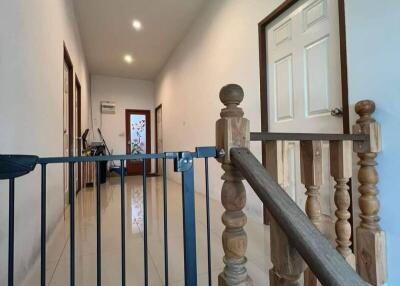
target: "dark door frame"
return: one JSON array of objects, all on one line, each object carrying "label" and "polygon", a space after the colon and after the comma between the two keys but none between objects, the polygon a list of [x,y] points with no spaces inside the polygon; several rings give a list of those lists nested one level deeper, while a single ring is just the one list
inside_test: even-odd
[{"label": "dark door frame", "polygon": [[73,152],[74,132],[74,120],[73,116],[74,108],[74,95],[73,70],[73,66],[71,58],[64,42],[64,63],[67,65],[68,69],[68,133],[69,131],[68,138],[69,145],[68,147],[69,153],[68,151],[69,156],[73,156]]},{"label": "dark door frame", "polygon": [[[258,24],[259,46],[259,57],[260,79],[260,94],[261,116],[261,130],[264,132],[268,132],[268,97],[267,74],[267,56],[266,35],[265,30],[268,25],[301,0],[286,0]],[[338,0],[339,24],[339,29],[341,72],[342,96],[343,118],[343,134],[350,134],[349,112],[348,91],[347,53],[346,42],[345,8],[344,0]],[[263,165],[266,166],[265,157],[265,144],[262,142],[262,157]],[[268,225],[269,219],[266,209],[264,207],[264,223]],[[350,211],[351,213],[351,217],[350,222],[353,228],[353,222],[352,201],[351,203]],[[351,179],[349,185],[349,192],[352,199]]]},{"label": "dark door frame", "polygon": [[[267,74],[267,56],[266,37],[265,30],[268,25],[301,0],[286,0],[258,24],[259,46],[259,56],[260,78],[260,92],[261,114],[261,129],[264,133],[268,131],[268,97]],[[349,116],[348,87],[347,60],[346,38],[345,21],[345,7],[344,0],[338,0],[339,24],[340,51],[341,71],[342,95],[343,119],[343,133],[347,134],[350,133]]]},{"label": "dark door frame", "polygon": [[[155,109],[155,141],[155,152],[158,153],[158,138],[159,132],[157,124],[158,118],[157,114],[158,114],[157,112],[160,108],[162,111],[162,104],[159,104]],[[160,160],[161,159],[157,159],[156,162],[156,172],[154,173],[158,174],[159,173],[158,166],[158,160]]]},{"label": "dark door frame", "polygon": [[[74,110],[73,106],[74,92],[73,66],[71,58],[66,46],[65,41],[63,44],[63,73],[64,75],[64,65],[66,65],[68,69],[68,156],[73,156],[73,147],[74,133],[73,135],[74,127],[74,121],[73,114]],[[70,203],[69,198],[64,198],[65,206]],[[63,98],[64,96],[64,86],[63,88]],[[65,215],[65,208],[64,209],[64,217]],[[64,77],[63,79],[63,86],[64,84]],[[69,172],[68,170],[67,168],[67,172]],[[66,168],[66,166],[63,167]],[[64,133],[64,128],[63,131]],[[63,155],[64,157],[64,152]]]},{"label": "dark door frame", "polygon": [[[81,138],[82,134],[82,129],[81,122],[82,124],[81,103],[81,91],[82,91],[80,82],[78,77],[76,73],[75,75],[75,86],[77,101],[76,99],[77,104],[76,108],[77,112],[77,152],[78,152],[77,156],[81,156],[82,152],[82,140]],[[80,161],[78,164],[78,182],[77,191],[80,191],[82,187],[82,165]]]},{"label": "dark door frame", "polygon": [[[131,109],[126,109],[125,112],[125,116],[126,138],[126,154],[130,154],[131,151],[130,146],[128,143],[130,139],[129,137],[130,133],[130,115],[133,114],[142,114],[146,116],[146,153],[151,153],[151,111],[149,110]],[[150,173],[151,171],[151,160],[146,160],[146,173]],[[137,173],[129,172],[128,164],[132,164],[133,160],[132,162],[128,161],[127,162],[127,174],[130,175],[135,175],[139,173]]]}]

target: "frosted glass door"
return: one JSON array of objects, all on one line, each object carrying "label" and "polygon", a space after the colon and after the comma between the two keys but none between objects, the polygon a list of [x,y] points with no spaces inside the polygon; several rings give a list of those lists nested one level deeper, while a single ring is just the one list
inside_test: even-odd
[{"label": "frosted glass door", "polygon": [[130,138],[131,154],[145,154],[147,150],[146,149],[146,116],[142,114],[131,114],[130,117],[130,132],[131,130]]}]

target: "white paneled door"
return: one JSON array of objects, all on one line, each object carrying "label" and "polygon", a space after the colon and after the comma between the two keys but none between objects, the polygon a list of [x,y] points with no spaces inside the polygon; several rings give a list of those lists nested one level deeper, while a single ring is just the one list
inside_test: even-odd
[{"label": "white paneled door", "polygon": [[[332,116],[330,111],[336,108],[342,109],[340,49],[338,0],[301,0],[270,24],[266,28],[268,104],[269,132],[330,133],[343,133],[343,117]],[[300,165],[299,142],[287,142],[289,182],[287,190],[303,210],[305,205],[305,190],[300,181]],[[333,183],[329,175],[329,145],[325,142],[323,150],[324,172],[324,184],[321,189],[321,201],[323,213],[334,218]]]}]

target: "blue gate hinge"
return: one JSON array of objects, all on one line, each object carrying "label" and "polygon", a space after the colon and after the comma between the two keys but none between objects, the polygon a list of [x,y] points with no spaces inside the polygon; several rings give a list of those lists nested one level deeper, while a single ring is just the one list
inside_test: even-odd
[{"label": "blue gate hinge", "polygon": [[191,169],[193,165],[193,157],[191,152],[178,152],[177,156],[174,160],[174,168],[175,172],[183,172],[187,171]]}]

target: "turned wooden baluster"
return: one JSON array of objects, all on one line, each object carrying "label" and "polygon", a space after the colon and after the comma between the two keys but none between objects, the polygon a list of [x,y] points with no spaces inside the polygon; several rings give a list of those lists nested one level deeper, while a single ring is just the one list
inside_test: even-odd
[{"label": "turned wooden baluster", "polygon": [[358,154],[360,167],[358,175],[360,197],[359,202],[361,222],[356,232],[356,262],[357,270],[361,277],[368,282],[374,285],[382,285],[387,279],[385,245],[385,235],[379,224],[380,219],[378,215],[380,206],[377,187],[378,179],[378,174],[376,168],[375,169],[377,153],[381,151],[380,126],[371,115],[375,110],[375,105],[373,101],[365,100],[357,103],[355,107],[356,113],[360,116],[353,128],[353,133],[358,134],[365,134],[369,135],[369,140],[362,142],[354,142],[354,151]]},{"label": "turned wooden baluster", "polygon": [[247,272],[245,265],[247,260],[245,256],[247,245],[247,236],[244,227],[247,221],[247,218],[243,211],[246,203],[246,193],[245,188],[242,182],[243,178],[238,170],[231,164],[230,157],[230,149],[233,147],[245,147],[249,148],[250,140],[249,121],[243,117],[243,111],[238,106],[243,99],[244,95],[242,88],[237,85],[231,84],[222,88],[220,92],[220,99],[226,107],[221,112],[221,117],[216,124],[216,147],[225,151],[225,155],[217,160],[222,163],[222,167],[225,172],[222,178],[224,181],[221,196],[221,201],[225,209],[222,219],[225,229],[222,236],[223,249],[225,254],[224,258],[225,268],[218,278],[218,285],[254,285]]},{"label": "turned wooden baluster", "polygon": [[[305,269],[305,264],[298,252],[290,243],[286,235],[272,216],[268,215],[270,226],[270,238],[271,260],[273,267],[269,270],[270,286],[299,286],[300,284],[299,280]],[[286,144],[282,141],[269,141],[264,144],[265,165],[267,170],[276,181],[284,188],[288,186],[288,173]]]},{"label": "turned wooden baluster", "polygon": [[[306,194],[307,196],[305,210],[307,215],[315,226],[321,231],[321,215],[320,194],[319,190],[322,183],[322,141],[301,141],[300,144],[301,177],[301,181],[306,186]],[[309,286],[314,286],[319,285],[318,281],[309,268],[308,267],[304,274],[304,285]]]},{"label": "turned wooden baluster", "polygon": [[348,184],[349,180],[352,176],[352,141],[330,141],[330,168],[331,176],[336,180],[334,200],[337,208],[335,213],[337,220],[335,225],[337,249],[350,265],[355,269],[355,257],[350,248],[351,244],[350,240],[352,231],[351,225],[349,222],[351,215],[348,209],[350,208],[351,201]]}]

